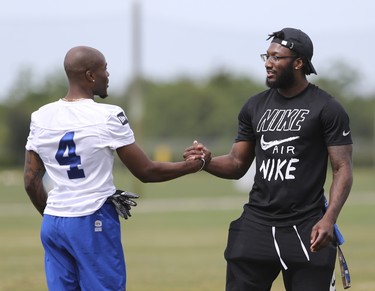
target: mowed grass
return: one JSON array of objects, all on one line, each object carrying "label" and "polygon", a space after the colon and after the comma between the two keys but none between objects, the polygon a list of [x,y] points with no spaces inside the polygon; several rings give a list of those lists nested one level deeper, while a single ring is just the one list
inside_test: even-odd
[{"label": "mowed grass", "polygon": [[[243,204],[248,200],[247,193],[236,188],[233,181],[222,180],[203,173],[186,176],[174,181],[157,184],[142,184],[135,182],[124,169],[115,172],[115,179],[117,187],[141,193],[139,204],[132,212],[133,216],[128,220],[122,220],[122,230],[123,242],[127,264],[128,291],[211,291],[224,290],[225,282],[225,261],[222,255],[225,249],[229,223],[240,215]],[[42,219],[33,207],[23,189],[21,171],[2,171],[0,175],[0,250],[0,291],[42,291],[47,290],[45,282],[43,263],[43,251],[39,237],[40,224]],[[356,169],[353,191],[341,215],[338,223],[346,239],[343,249],[351,271],[353,290],[375,290],[375,253],[374,249],[375,235],[373,231],[375,223],[375,169]],[[277,278],[272,291],[283,291],[281,279]],[[337,268],[337,290],[343,290],[340,279],[340,275]]]}]

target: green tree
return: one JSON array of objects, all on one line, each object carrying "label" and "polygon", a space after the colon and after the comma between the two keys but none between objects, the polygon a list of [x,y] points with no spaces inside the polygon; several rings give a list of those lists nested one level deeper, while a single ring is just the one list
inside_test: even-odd
[{"label": "green tree", "polygon": [[[209,145],[212,151],[221,146],[221,141],[225,139],[225,151],[228,150],[228,139],[234,140],[237,129],[237,116],[244,102],[251,96],[266,89],[265,85],[247,76],[236,75],[225,71],[220,71],[202,80],[184,77],[169,81],[142,80],[142,90],[144,102],[143,134],[145,142],[153,149],[157,141],[166,140],[170,143],[178,139],[183,139],[183,145],[187,146],[186,139],[189,143],[194,139],[198,139]],[[24,147],[29,129],[30,114],[46,103],[56,101],[67,93],[67,81],[65,75],[61,72],[52,73],[43,81],[35,84],[31,70],[23,70],[18,81],[8,95],[6,102],[0,105],[0,165],[5,166],[20,165],[24,158]],[[322,74],[314,82],[340,100],[351,118],[351,124],[355,145],[355,163],[363,165],[375,165],[374,139],[375,95],[363,96],[354,93],[358,80],[358,73],[344,64],[336,64],[328,76]],[[125,92],[110,92],[110,98],[105,100],[97,98],[98,102],[115,104],[124,108],[130,118],[133,109],[130,101],[131,83]],[[181,149],[181,145],[175,148]]]},{"label": "green tree", "polygon": [[201,136],[205,137],[226,136],[234,136],[236,131],[237,123],[237,116],[240,109],[247,98],[256,92],[265,88],[250,79],[245,77],[232,75],[226,72],[220,72],[203,81],[197,81],[187,78],[183,78],[167,83],[157,83],[149,81],[144,84],[145,111],[146,111],[144,122],[145,126],[145,135],[157,137],[173,137],[178,136],[182,137]]}]

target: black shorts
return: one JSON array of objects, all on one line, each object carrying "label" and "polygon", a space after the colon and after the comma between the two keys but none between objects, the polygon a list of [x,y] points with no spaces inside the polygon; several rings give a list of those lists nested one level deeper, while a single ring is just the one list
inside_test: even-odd
[{"label": "black shorts", "polygon": [[224,257],[227,261],[227,274],[226,291],[270,291],[273,282],[281,271],[283,276],[284,284],[287,291],[325,291],[334,290],[334,270],[336,258],[336,248],[333,244],[315,253],[310,252],[310,236],[312,228],[320,217],[310,219],[296,226],[280,227],[274,227],[253,222],[241,216],[240,218],[232,222],[230,226],[227,246]]}]

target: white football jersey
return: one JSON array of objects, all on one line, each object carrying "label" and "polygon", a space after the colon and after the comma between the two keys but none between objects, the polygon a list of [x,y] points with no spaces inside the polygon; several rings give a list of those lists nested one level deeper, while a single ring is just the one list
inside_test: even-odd
[{"label": "white football jersey", "polygon": [[47,172],[53,183],[53,188],[48,194],[47,205],[44,212],[46,214],[65,217],[76,217],[92,214],[104,204],[108,196],[112,195],[115,191],[112,174],[114,157],[114,152],[117,148],[134,143],[134,135],[124,111],[120,107],[113,105],[97,103],[90,99],[84,99],[79,101],[69,102],[61,100],[45,105],[31,115],[30,133],[27,140],[26,149],[36,152],[42,160]]}]

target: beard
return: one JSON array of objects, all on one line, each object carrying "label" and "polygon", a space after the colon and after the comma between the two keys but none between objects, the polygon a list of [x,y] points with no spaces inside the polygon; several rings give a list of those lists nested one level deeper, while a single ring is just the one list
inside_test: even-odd
[{"label": "beard", "polygon": [[106,99],[104,98],[108,97],[107,86],[106,84],[106,86],[96,90],[92,93],[95,93],[93,94],[98,96],[102,99]]},{"label": "beard", "polygon": [[108,97],[108,94],[103,95],[105,94],[100,94],[102,95],[97,95],[102,99],[104,99]]},{"label": "beard", "polygon": [[266,80],[266,85],[270,88],[278,89],[277,88],[283,89],[292,87],[294,85],[295,81],[294,73],[292,63],[290,63],[280,74],[276,79],[275,81],[270,81],[267,77]]}]

